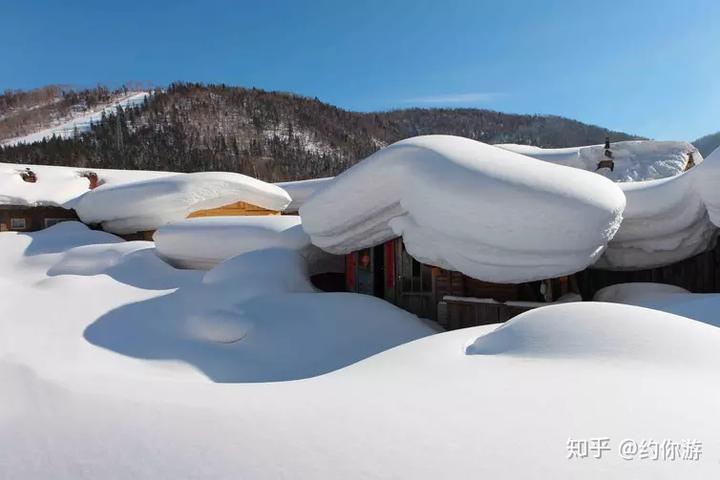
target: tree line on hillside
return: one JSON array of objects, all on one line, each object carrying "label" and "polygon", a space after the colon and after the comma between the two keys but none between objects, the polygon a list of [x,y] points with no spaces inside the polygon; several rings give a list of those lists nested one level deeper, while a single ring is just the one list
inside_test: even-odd
[{"label": "tree line on hillside", "polygon": [[455,134],[489,143],[521,143],[547,147],[558,147],[601,143],[608,134],[616,141],[635,137],[556,116],[518,115],[478,109],[410,109],[385,112],[363,113],[347,111],[312,98],[286,93],[217,85],[174,83],[165,90],[156,92],[141,105],[118,110],[91,127],[90,131],[69,139],[52,138],[34,144],[0,148],[0,162],[79,166],[86,168],[117,168],[177,171],[182,172],[216,170],[239,172],[269,181],[279,181],[335,175],[382,147],[401,139],[424,134]]}]

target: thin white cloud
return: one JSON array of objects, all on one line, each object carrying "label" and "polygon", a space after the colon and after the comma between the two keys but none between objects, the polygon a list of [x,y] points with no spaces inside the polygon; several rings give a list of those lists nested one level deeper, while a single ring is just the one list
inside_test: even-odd
[{"label": "thin white cloud", "polygon": [[489,103],[498,100],[506,95],[502,93],[492,92],[472,92],[470,93],[446,94],[425,96],[405,99],[402,103],[427,104],[449,104],[472,103]]}]

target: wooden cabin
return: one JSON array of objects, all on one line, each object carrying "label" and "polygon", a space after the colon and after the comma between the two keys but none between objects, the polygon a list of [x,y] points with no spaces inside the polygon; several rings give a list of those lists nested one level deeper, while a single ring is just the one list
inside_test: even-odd
[{"label": "wooden cabin", "polygon": [[676,285],[694,293],[713,293],[720,292],[720,241],[710,249],[694,256],[667,266],[650,269],[626,271],[615,271],[590,268],[576,274],[580,292],[585,300],[590,300],[597,291],[605,287],[621,283],[648,282]]},{"label": "wooden cabin", "polygon": [[[254,216],[281,215],[280,211],[267,209],[245,202],[240,201],[216,208],[200,210],[191,213],[185,218],[215,217],[238,216]],[[140,240],[153,241],[153,236],[156,230],[149,230],[128,234],[118,235],[127,241]]]},{"label": "wooden cabin", "polygon": [[12,231],[27,232],[41,230],[61,222],[71,220],[79,220],[74,210],[64,208],[55,206],[32,206],[10,205],[0,205],[0,232],[7,231]]},{"label": "wooden cabin", "polygon": [[652,269],[629,271],[613,271],[590,268],[569,276],[519,284],[495,284],[474,279],[463,274],[420,263],[407,253],[400,237],[383,244],[346,255],[345,287],[347,291],[373,295],[386,300],[418,316],[436,321],[447,329],[454,329],[503,322],[521,313],[557,301],[567,294],[576,294],[575,299],[589,301],[599,289],[619,283],[650,282],[675,285],[696,293],[720,292],[720,243],[707,251],[671,265]]},{"label": "wooden cabin", "polygon": [[447,329],[502,322],[522,312],[545,305],[567,294],[578,292],[577,283],[573,276],[519,284],[498,284],[480,281],[458,272],[443,269],[418,262],[406,250],[400,237],[380,245],[351,253],[346,256],[345,283],[348,291],[372,295],[386,300],[420,317],[435,320]]},{"label": "wooden cabin", "polygon": [[245,202],[237,202],[217,208],[195,211],[186,218],[225,216],[255,216],[276,215],[280,215],[281,211],[270,210]]},{"label": "wooden cabin", "polygon": [[[10,204],[0,205],[0,232],[7,231],[30,232],[44,229],[63,221],[74,220],[78,220],[78,216],[74,210],[56,206],[45,205],[37,206]],[[28,167],[18,173],[24,182],[34,184],[38,182],[38,175]]]}]

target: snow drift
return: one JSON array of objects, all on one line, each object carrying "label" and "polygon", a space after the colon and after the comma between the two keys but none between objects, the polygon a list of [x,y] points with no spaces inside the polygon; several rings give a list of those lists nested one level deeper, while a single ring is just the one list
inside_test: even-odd
[{"label": "snow drift", "polygon": [[[720,330],[688,319],[643,308],[597,303],[571,304],[534,310],[496,331],[496,326],[475,327],[434,335],[414,317],[377,299],[364,295],[307,293],[300,257],[288,249],[245,253],[206,273],[173,268],[153,256],[152,242],[118,242],[114,236],[70,222],[32,234],[0,233],[0,281],[4,295],[0,311],[0,478],[132,478],[137,480],[167,478],[284,478],[341,479],[396,478],[428,479],[468,477],[514,479],[540,476],[553,479],[630,478],[642,480],[716,479],[720,446],[719,402]],[[703,452],[698,461],[624,460],[617,451],[621,440],[701,440]],[[568,458],[567,439],[610,438],[610,449],[600,458]],[[312,379],[302,377],[343,367]],[[417,340],[379,352],[410,338]],[[245,380],[258,383],[218,383]],[[259,281],[256,273],[269,273]]]},{"label": "snow drift", "polygon": [[465,138],[435,135],[403,140],[377,152],[337,177],[314,194],[300,209],[303,226],[315,245],[331,253],[345,253],[401,236],[410,254],[421,262],[458,271],[482,280],[504,283],[515,283],[563,275],[581,270],[595,261],[619,227],[625,202],[623,193],[613,182],[592,173],[543,162]]},{"label": "snow drift", "polygon": [[720,327],[720,294],[714,293],[700,294],[692,293],[682,288],[672,285],[652,283],[625,283],[606,287],[595,293],[594,300],[646,307],[693,319],[701,322]]},{"label": "snow drift", "polygon": [[276,216],[228,217],[191,218],[163,226],[155,233],[153,238],[159,255],[173,265],[179,267],[206,270],[211,268],[223,261],[242,253],[269,248],[283,248],[295,251],[308,262],[310,274],[320,273],[328,271],[342,271],[343,259],[326,253],[311,244],[310,239],[302,228],[300,217],[289,215]]},{"label": "snow drift", "polygon": [[[389,348],[437,332],[422,320],[384,301],[369,296],[341,293],[317,293],[309,280],[307,261],[294,250],[285,248],[257,250],[236,256],[206,272],[175,269],[157,257],[153,242],[140,241],[126,242],[111,234],[92,230],[78,222],[64,222],[42,231],[25,234],[10,232],[0,234],[0,283],[14,304],[4,303],[0,317],[0,357],[10,354],[37,355],[42,364],[61,364],[71,358],[94,369],[112,368],[122,376],[146,363],[134,372],[154,378],[181,378],[185,382],[266,382],[305,378],[333,371]],[[37,318],[40,323],[28,322],[23,318]],[[0,423],[3,410],[0,399]]]},{"label": "snow drift", "polygon": [[278,187],[241,174],[220,172],[200,172],[187,174],[176,174],[171,176],[117,185],[104,185],[86,193],[78,199],[75,208],[81,220],[88,224],[101,224],[104,229],[112,233],[125,234],[156,229],[165,224],[186,218],[189,214],[195,211],[215,208],[241,201],[271,210],[282,211],[290,202],[290,198],[286,192]]},{"label": "snow drift", "polygon": [[477,338],[465,349],[468,355],[510,355],[524,357],[559,358],[611,359],[616,362],[639,361],[657,364],[718,364],[717,346],[720,341],[720,329],[700,324],[663,312],[617,304],[611,305],[591,302],[554,305],[529,311],[511,319],[495,330]]}]

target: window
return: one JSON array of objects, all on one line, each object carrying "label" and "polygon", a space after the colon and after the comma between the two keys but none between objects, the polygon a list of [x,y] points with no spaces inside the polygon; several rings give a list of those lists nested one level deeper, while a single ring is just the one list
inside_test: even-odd
[{"label": "window", "polygon": [[70,220],[71,219],[63,218],[47,218],[44,220],[44,224],[45,228],[47,228],[59,223]]},{"label": "window", "polygon": [[13,230],[24,230],[26,227],[26,219],[24,218],[11,218],[10,223],[10,229]]}]

